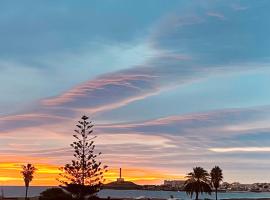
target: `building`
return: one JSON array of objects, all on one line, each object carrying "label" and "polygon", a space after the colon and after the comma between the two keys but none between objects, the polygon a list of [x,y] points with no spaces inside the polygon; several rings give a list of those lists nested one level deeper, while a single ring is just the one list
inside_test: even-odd
[{"label": "building", "polygon": [[182,188],[185,182],[184,180],[164,180],[164,186],[174,188]]}]

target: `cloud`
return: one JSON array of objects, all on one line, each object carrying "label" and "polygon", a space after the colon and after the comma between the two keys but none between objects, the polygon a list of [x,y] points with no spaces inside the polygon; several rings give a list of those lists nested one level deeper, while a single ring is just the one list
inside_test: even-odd
[{"label": "cloud", "polygon": [[108,106],[108,104],[118,104],[119,101],[127,102],[132,101],[132,98],[137,99],[143,98],[144,95],[148,93],[154,93],[157,89],[153,80],[157,78],[157,77],[153,75],[143,74],[130,74],[120,74],[112,74],[109,76],[101,77],[95,80],[90,81],[67,92],[63,94],[58,97],[45,100],[42,101],[42,105],[47,106],[55,106],[77,108],[88,108],[91,112],[91,108],[96,111],[101,110],[103,106]]},{"label": "cloud", "polygon": [[221,20],[225,20],[226,19],[224,15],[220,13],[216,12],[207,12],[207,14],[208,16],[217,18]]},{"label": "cloud", "polygon": [[58,123],[69,120],[71,116],[62,116],[58,114],[59,115],[48,114],[41,112],[33,112],[35,111],[27,113],[11,115],[0,117],[0,126],[1,124],[0,132],[4,133],[10,130],[15,130],[19,128],[32,127],[38,127],[42,125]]},{"label": "cloud", "polygon": [[[36,156],[48,156],[53,157],[62,155],[62,156],[66,155],[70,155],[71,151],[71,148],[67,147],[62,148],[46,149],[41,149],[37,150],[35,149],[27,150],[26,146],[18,145],[16,145],[20,147],[20,151],[18,148],[14,148],[14,144],[12,149],[1,149],[1,153],[0,154],[7,155],[7,154],[12,155],[12,154],[17,155],[21,155]],[[13,146],[11,145],[10,145],[8,146]]]},{"label": "cloud", "polygon": [[[221,149],[229,149],[236,146],[240,148],[255,147],[260,145],[249,143],[254,140],[246,141],[242,144],[241,139],[234,138],[242,135],[246,137],[250,135],[256,134],[263,129],[270,131],[269,123],[266,123],[270,116],[269,107],[257,107],[253,108],[220,110],[210,112],[189,114],[177,116],[171,116],[155,119],[136,122],[108,123],[96,121],[95,124],[94,132],[98,137],[96,141],[97,151],[102,151],[102,161],[114,168],[121,166],[125,168],[135,167],[138,168],[150,168],[154,164],[157,171],[169,170],[172,173],[178,173],[183,174],[193,166],[198,165],[208,168],[215,164],[219,164],[228,172],[234,170],[233,166],[242,166],[248,163],[260,162],[263,158],[258,156],[246,158],[240,151],[233,151],[222,154],[222,157],[217,151]],[[2,138],[2,143],[5,144],[1,149],[2,155],[3,160],[7,160],[3,156],[8,156],[9,160],[14,159],[21,160],[24,155],[29,161],[49,163],[56,165],[61,165],[71,158],[68,145],[72,140],[72,130],[76,120],[66,120],[60,123],[42,124],[38,126],[32,125],[32,127],[12,129],[5,132]],[[252,153],[267,153],[262,151],[252,151]],[[267,147],[267,140],[261,147]],[[26,145],[25,140],[33,146]],[[13,137],[24,134],[24,137]],[[42,138],[42,140],[37,140],[37,138]],[[15,153],[18,157],[14,158]]]},{"label": "cloud", "polygon": [[232,4],[232,8],[236,11],[243,11],[248,9],[250,7],[238,4]]},{"label": "cloud", "polygon": [[[265,107],[246,108],[240,109],[233,109],[219,110],[210,112],[202,113],[189,114],[177,116],[171,116],[152,120],[148,120],[140,122],[133,122],[110,124],[101,124],[96,127],[104,132],[108,131],[110,133],[112,132],[116,134],[123,132],[140,132],[145,134],[164,135],[180,135],[188,137],[189,136],[204,136],[221,137],[232,136],[229,134],[239,134],[254,130],[264,128],[262,127],[269,128],[267,121],[270,117],[270,112],[269,107],[265,106]],[[221,134],[217,135],[217,132]]]},{"label": "cloud", "polygon": [[[258,68],[269,67],[266,60],[265,51],[256,51],[263,46],[251,43],[252,39],[242,32],[242,29],[230,27],[226,30],[221,28],[221,24],[208,19],[202,14],[207,12],[212,16],[221,17],[220,13],[226,6],[220,8],[215,5],[211,6],[207,4],[207,6],[189,4],[183,7],[191,9],[190,14],[178,12],[164,16],[158,24],[152,24],[147,36],[142,40],[146,45],[138,45],[133,48],[131,55],[135,55],[139,52],[145,59],[140,60],[143,62],[131,62],[137,66],[127,66],[128,69],[120,71],[107,73],[96,78],[92,78],[71,89],[65,88],[66,90],[59,94],[51,94],[54,96],[42,100],[38,113],[43,112],[53,115],[64,110],[68,110],[70,115],[76,116],[76,112],[86,111],[90,113],[97,113],[127,105],[132,102],[144,99],[150,96],[159,94],[164,90],[176,85],[183,85],[195,80],[197,81],[215,74],[221,74],[232,73],[236,71],[244,71],[252,69],[258,70]],[[248,12],[243,21],[243,26],[247,26],[249,21],[249,16]],[[252,25],[264,26],[266,22],[263,20],[258,23],[253,22]],[[243,16],[238,16],[232,23],[237,23],[242,20]],[[224,15],[233,15],[231,11],[224,9]],[[251,37],[255,37],[255,33],[251,31]],[[217,34],[216,30],[225,30]],[[267,34],[258,38],[267,38]],[[236,34],[240,41],[235,41]],[[253,57],[252,63],[248,62],[251,57]],[[244,44],[248,46],[244,48],[240,44]],[[67,5],[66,12],[70,9]],[[209,12],[209,10],[215,10],[215,12]],[[129,57],[125,53],[123,57]],[[198,10],[205,12],[194,12]],[[62,77],[60,73],[57,77]],[[67,85],[65,84],[56,84],[59,85]],[[237,53],[233,52],[237,49]],[[261,57],[265,59],[258,59]],[[57,7],[56,10],[61,8]],[[64,15],[68,14],[63,12]]]},{"label": "cloud", "polygon": [[[201,65],[206,65],[210,68],[219,65],[227,66],[246,62],[259,62],[268,60],[269,57],[266,43],[268,43],[267,37],[268,33],[265,33],[265,28],[269,26],[269,21],[265,17],[267,14],[267,9],[264,8],[270,3],[264,0],[256,7],[252,6],[244,12],[236,13],[231,7],[232,1],[210,3],[206,1],[195,4],[191,2],[189,6],[183,6],[175,11],[174,15],[170,13],[159,25],[155,27],[153,32],[155,33],[150,39],[156,48],[159,48],[170,51],[174,53],[183,53],[191,56],[195,61]],[[252,42],[258,39],[258,34],[260,34],[259,44]],[[221,20],[212,20],[209,16],[214,17]],[[178,26],[179,22],[183,26]],[[260,11],[258,14],[258,7]],[[252,16],[258,16],[255,18]],[[252,31],[256,29],[258,31]]]},{"label": "cloud", "polygon": [[238,152],[270,152],[270,147],[230,147],[226,148],[211,148],[208,150],[219,153]]},{"label": "cloud", "polygon": [[[254,53],[246,49],[257,49],[262,47],[250,43],[250,37],[246,38],[241,29],[235,28],[229,28],[222,32],[216,34],[216,30],[221,30],[221,24],[208,19],[200,12],[194,12],[198,9],[211,16],[222,18],[226,15],[230,16],[234,13],[229,9],[225,9],[227,4],[222,7],[206,5],[206,7],[193,5],[190,14],[178,12],[174,13],[162,18],[160,22],[152,26],[150,33],[144,40],[154,54],[146,59],[143,63],[128,69],[106,74],[85,82],[59,95],[42,100],[41,105],[45,111],[53,107],[52,113],[57,112],[57,108],[67,109],[73,112],[78,112],[86,111],[92,114],[114,109],[125,106],[132,102],[145,99],[150,96],[159,94],[164,90],[176,85],[183,85],[195,80],[197,81],[215,74],[223,74],[269,67],[267,61],[259,59],[261,53],[255,56],[251,63],[247,61]],[[242,21],[242,16],[238,16],[233,22],[225,22],[228,23],[238,23],[237,20]],[[247,26],[249,15],[244,18],[243,26]],[[241,45],[243,43],[253,45],[243,49]],[[240,36],[240,42],[234,39],[235,34]],[[262,21],[258,24],[263,26],[266,22]],[[232,53],[236,48],[238,53]],[[255,32],[250,34],[255,37]],[[215,10],[212,13],[208,10]],[[223,10],[224,14],[220,14]]]}]

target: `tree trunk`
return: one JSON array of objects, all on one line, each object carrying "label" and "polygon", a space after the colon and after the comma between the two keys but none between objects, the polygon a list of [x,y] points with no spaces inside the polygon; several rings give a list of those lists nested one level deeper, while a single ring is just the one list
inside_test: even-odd
[{"label": "tree trunk", "polygon": [[26,186],[25,195],[25,200],[29,199],[28,198],[28,186]]},{"label": "tree trunk", "polygon": [[196,200],[200,199],[198,198],[199,196],[199,192],[196,192]]},{"label": "tree trunk", "polygon": [[215,188],[216,198],[216,200],[218,199],[217,194],[218,190],[217,192],[217,188]]}]

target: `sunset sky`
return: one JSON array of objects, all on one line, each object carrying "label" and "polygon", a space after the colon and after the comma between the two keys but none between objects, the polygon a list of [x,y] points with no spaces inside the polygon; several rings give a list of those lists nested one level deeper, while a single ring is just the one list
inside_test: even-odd
[{"label": "sunset sky", "polygon": [[72,154],[70,147],[74,126],[82,114],[88,115],[95,124],[94,133],[98,136],[96,140],[97,150],[103,153],[100,158],[104,164],[108,165],[107,182],[114,180],[118,177],[118,168],[123,167],[123,177],[140,184],[160,184],[165,179],[181,179],[197,165],[209,170],[217,164],[223,169],[225,180],[229,182],[238,181],[245,183],[260,182],[270,182],[270,19],[270,1],[230,0],[98,0],[59,0],[35,1],[37,0],[16,1],[2,0],[0,4],[0,175],[0,185],[22,185],[23,181],[19,172],[21,165],[28,162],[35,164],[39,169],[32,185],[57,185],[58,168],[71,160]]}]

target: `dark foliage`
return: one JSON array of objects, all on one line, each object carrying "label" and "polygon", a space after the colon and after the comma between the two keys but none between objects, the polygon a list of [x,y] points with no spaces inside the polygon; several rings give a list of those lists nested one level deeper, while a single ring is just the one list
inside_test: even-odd
[{"label": "dark foliage", "polygon": [[50,188],[44,191],[40,194],[39,200],[72,200],[72,196],[69,194],[65,192],[60,188]]},{"label": "dark foliage", "polygon": [[207,171],[200,167],[195,167],[194,169],[193,167],[193,172],[190,172],[187,176],[188,179],[187,180],[185,183],[185,185],[184,189],[188,195],[190,195],[192,199],[194,192],[196,196],[196,198],[194,199],[198,200],[199,196],[199,194],[206,193],[210,195],[212,190],[211,189],[209,177],[209,175],[207,172]]},{"label": "dark foliage", "polygon": [[25,191],[25,200],[29,199],[28,198],[28,191],[30,182],[33,180],[35,171],[38,170],[31,164],[26,164],[28,165],[23,165],[22,168],[21,173],[23,177],[25,185],[26,190]]},{"label": "dark foliage", "polygon": [[104,181],[103,173],[106,171],[107,166],[102,166],[100,161],[95,160],[102,153],[95,153],[94,137],[92,137],[93,131],[93,125],[91,121],[88,121],[88,116],[83,116],[76,126],[77,128],[74,135],[75,141],[70,145],[74,150],[74,160],[72,160],[70,164],[66,164],[63,168],[61,168],[62,173],[60,174],[61,178],[59,181],[61,182],[60,188],[61,187],[72,194],[75,199],[94,198],[96,193],[100,190],[102,182]]},{"label": "dark foliage", "polygon": [[211,178],[211,183],[214,188],[215,188],[216,200],[217,200],[217,191],[220,186],[220,184],[223,179],[223,174],[221,169],[217,166],[216,166],[211,170],[210,174]]}]

